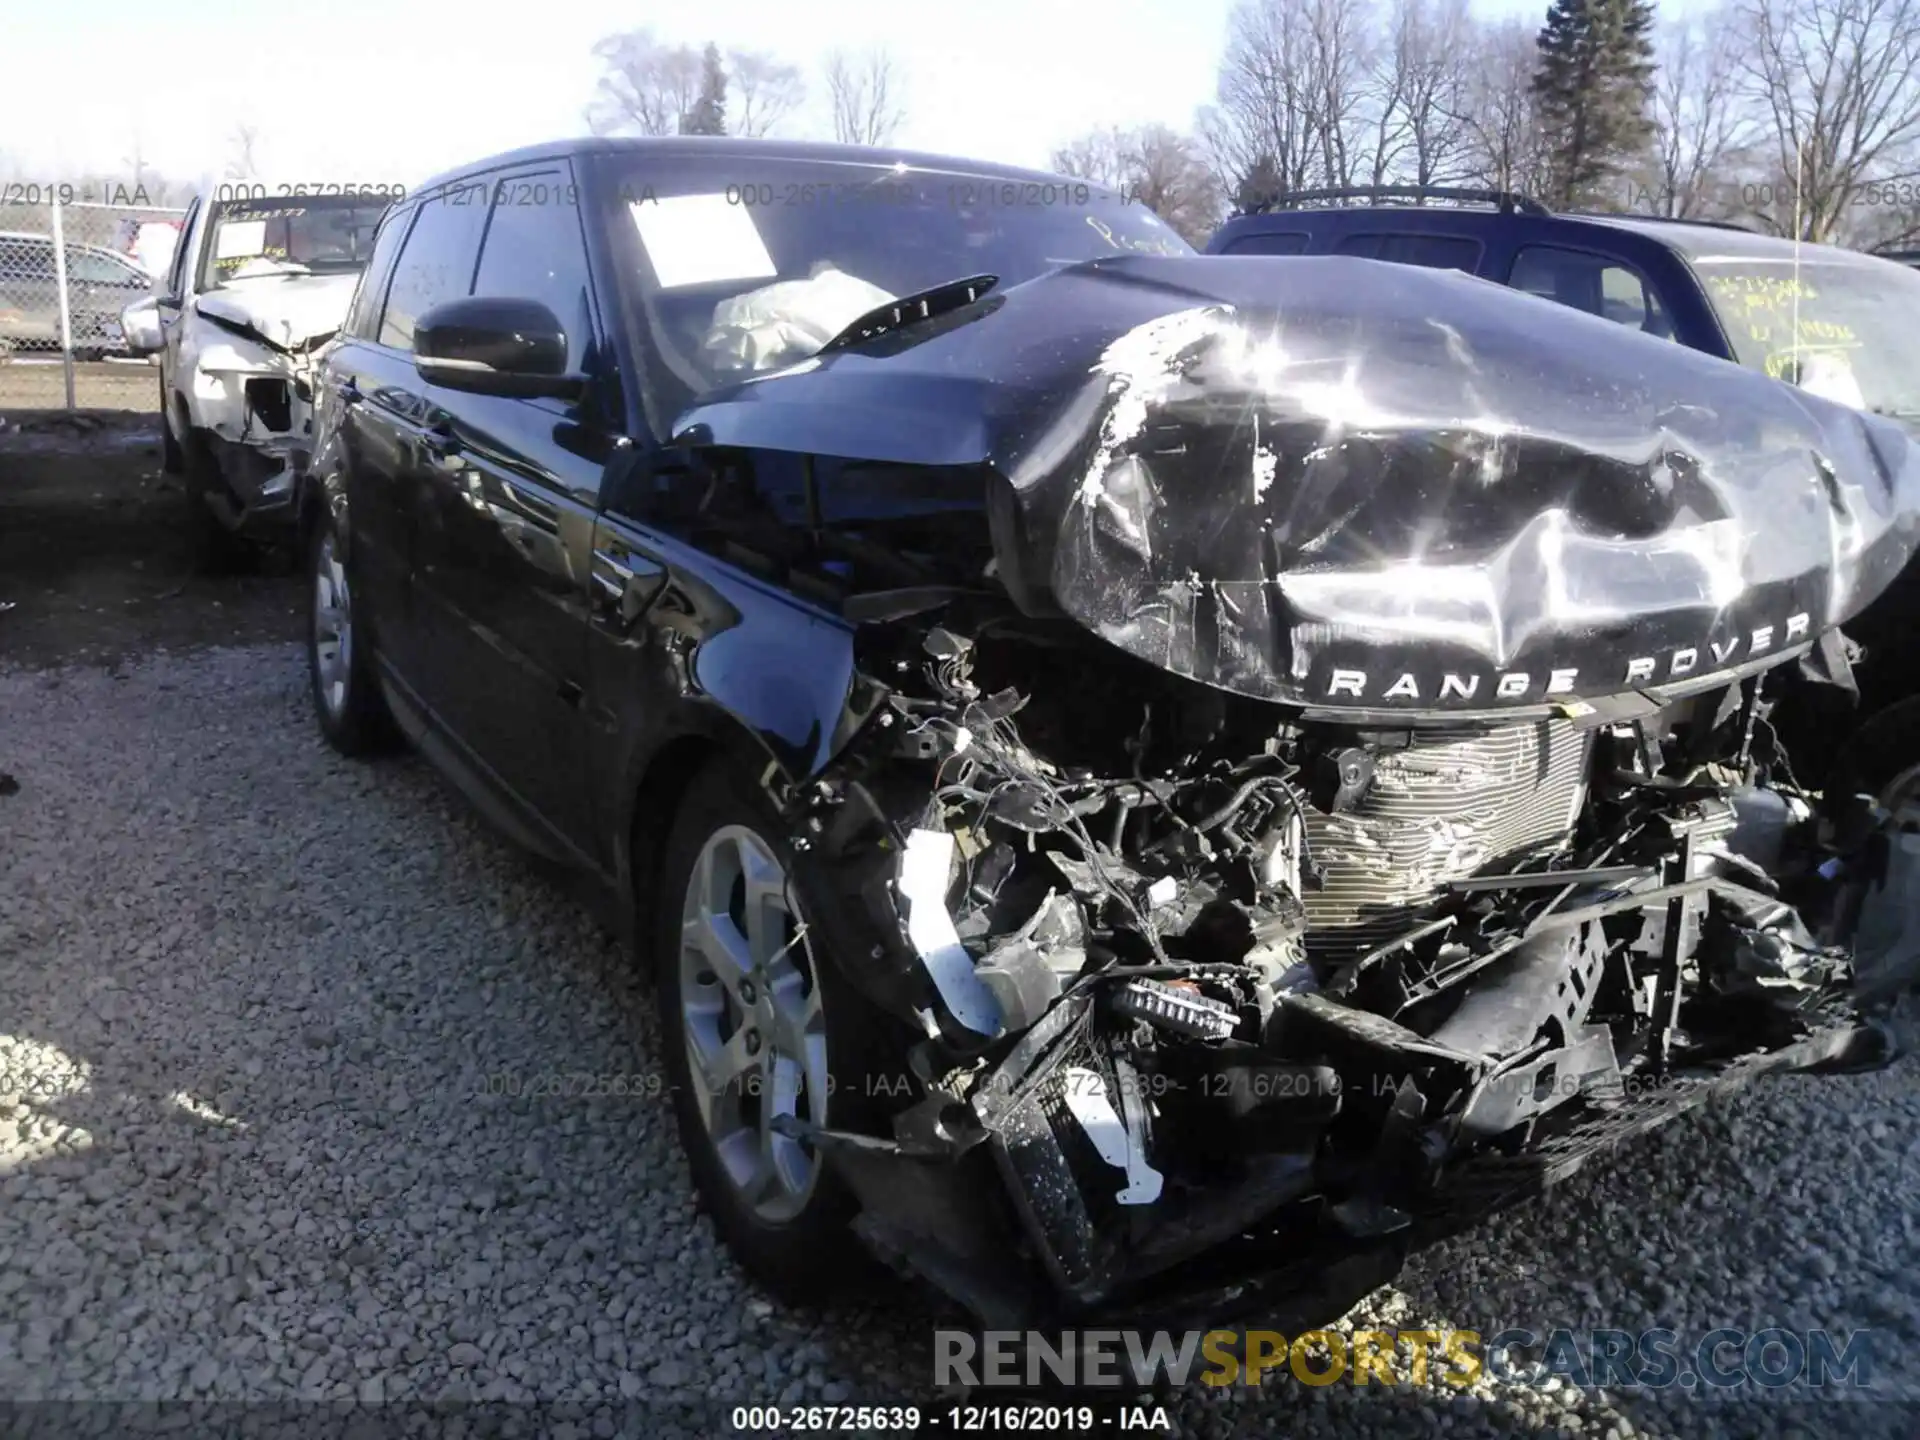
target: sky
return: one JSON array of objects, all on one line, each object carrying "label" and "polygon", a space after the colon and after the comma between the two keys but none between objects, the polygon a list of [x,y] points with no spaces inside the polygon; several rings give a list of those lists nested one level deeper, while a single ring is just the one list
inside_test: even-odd
[{"label": "sky", "polygon": [[[51,181],[86,172],[130,177],[133,156],[172,179],[220,178],[236,123],[257,127],[256,156],[265,179],[287,183],[413,184],[438,170],[523,144],[587,133],[583,112],[600,72],[594,41],[625,29],[651,28],[662,41],[767,49],[808,74],[811,107],[825,102],[818,71],[828,50],[885,44],[904,78],[900,146],[1042,167],[1055,147],[1097,126],[1164,122],[1184,129],[1211,96],[1232,0],[891,0],[697,0],[556,0],[516,7],[463,0],[348,0],[276,5],[236,0],[91,0],[85,5],[6,0],[6,83],[0,87],[0,176]],[[1482,16],[1544,16],[1545,0],[1473,0]],[[829,137],[823,110],[797,116],[777,133]]]}]

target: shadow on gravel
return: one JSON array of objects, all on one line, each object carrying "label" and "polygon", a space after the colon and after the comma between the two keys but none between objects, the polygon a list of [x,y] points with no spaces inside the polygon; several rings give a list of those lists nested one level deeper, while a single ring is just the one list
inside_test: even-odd
[{"label": "shadow on gravel", "polygon": [[65,664],[110,664],[145,653],[293,638],[299,631],[301,598],[290,553],[262,548],[249,572],[215,578],[194,576],[186,555],[185,498],[177,478],[161,474],[159,416],[126,412],[10,412],[0,427],[0,663],[37,667]]}]

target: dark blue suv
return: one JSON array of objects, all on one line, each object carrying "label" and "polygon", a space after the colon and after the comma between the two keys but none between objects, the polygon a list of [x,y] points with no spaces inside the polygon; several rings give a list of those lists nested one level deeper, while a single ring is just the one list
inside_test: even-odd
[{"label": "dark blue suv", "polygon": [[[1297,192],[1225,221],[1205,248],[1212,255],[1347,255],[1434,268],[1451,268],[1621,323],[1785,380],[1835,400],[1895,418],[1920,431],[1920,251],[1877,255],[1763,235],[1729,224],[1558,212],[1512,192],[1430,187],[1361,187]],[[1920,566],[1910,571],[1846,629],[1873,657],[1860,671],[1861,715],[1872,717],[1838,758],[1848,773],[1833,780],[1882,792],[1920,758],[1920,671],[1908,633],[1920,605]],[[1834,753],[1834,746],[1803,746],[1796,753]],[[1920,767],[1913,768],[1911,788],[1920,796]]]},{"label": "dark blue suv", "polygon": [[1894,260],[1828,246],[1801,244],[1724,224],[1557,212],[1510,192],[1440,188],[1369,187],[1295,192],[1282,203],[1231,217],[1209,241],[1207,254],[1349,255],[1464,272],[1616,321],[1870,409],[1908,419],[1920,416],[1920,278]]}]

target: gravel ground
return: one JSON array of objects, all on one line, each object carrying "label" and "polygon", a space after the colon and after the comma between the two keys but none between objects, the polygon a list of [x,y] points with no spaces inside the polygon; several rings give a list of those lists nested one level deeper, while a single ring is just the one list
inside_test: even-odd
[{"label": "gravel ground", "polygon": [[[358,767],[323,750],[312,732],[298,647],[270,644],[157,655],[112,666],[0,671],[0,801],[0,1399],[547,1400],[546,1432],[686,1434],[717,1433],[731,1403],[928,1400],[933,1318],[918,1291],[890,1287],[814,1313],[776,1308],[739,1279],[696,1207],[660,1084],[655,1025],[628,961],[570,900],[483,829],[416,759]],[[1509,1383],[1388,1390],[1270,1384],[1261,1392],[1181,1393],[1167,1401],[1184,1434],[1495,1434],[1552,1425],[1593,1435],[1912,1434],[1920,1383],[1906,1347],[1920,1340],[1920,1072],[1908,1063],[1873,1076],[1778,1081],[1670,1127],[1531,1207],[1426,1254],[1345,1322],[1450,1327],[1871,1327],[1874,1390],[1905,1404],[1796,1390],[1705,1403],[1687,1389],[1609,1393]],[[627,1095],[491,1095],[489,1077],[626,1076]]]}]

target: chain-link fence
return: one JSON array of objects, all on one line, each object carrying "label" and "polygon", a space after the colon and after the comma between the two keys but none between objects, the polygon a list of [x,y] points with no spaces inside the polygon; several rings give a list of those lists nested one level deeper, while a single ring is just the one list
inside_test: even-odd
[{"label": "chain-link fence", "polygon": [[124,307],[154,292],[170,261],[183,212],[173,209],[68,201],[57,186],[10,185],[0,206],[0,411],[33,408],[157,409],[158,386],[153,360],[129,356],[119,320]]}]

